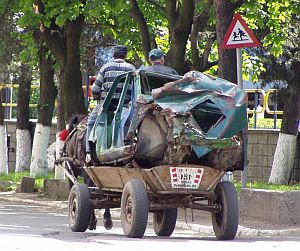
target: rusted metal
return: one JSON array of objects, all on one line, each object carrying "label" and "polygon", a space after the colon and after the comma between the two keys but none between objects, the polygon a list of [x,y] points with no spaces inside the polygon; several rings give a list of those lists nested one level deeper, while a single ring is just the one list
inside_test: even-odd
[{"label": "rusted metal", "polygon": [[220,211],[220,205],[217,204],[215,205],[194,204],[176,203],[172,203],[174,204],[149,204],[149,211],[161,210],[165,209],[176,208],[187,208],[201,210],[215,213]]},{"label": "rusted metal", "polygon": [[206,198],[212,198],[214,197],[214,193],[212,192],[201,191],[195,190],[182,190],[176,189],[178,190],[161,191],[157,191],[156,194],[161,195],[195,195],[202,196]]},{"label": "rusted metal", "polygon": [[90,201],[92,210],[93,209],[97,209],[114,208],[120,208],[120,201],[116,202],[107,201],[91,200]]},{"label": "rusted metal", "polygon": [[104,164],[114,162],[118,162],[126,160],[132,158],[133,155],[135,151],[135,146],[133,145],[130,145],[122,147],[116,148],[115,148],[104,151],[100,154],[97,155],[98,160],[102,163]]}]

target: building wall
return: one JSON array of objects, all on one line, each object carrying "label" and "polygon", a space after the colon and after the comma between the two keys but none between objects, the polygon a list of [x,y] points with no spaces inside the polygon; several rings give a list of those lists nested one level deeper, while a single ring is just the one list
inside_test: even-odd
[{"label": "building wall", "polygon": [[[249,129],[248,159],[249,161],[248,165],[248,169],[247,180],[252,181],[267,182],[269,178],[271,170],[274,155],[278,138],[279,130],[265,129]],[[299,183],[300,179],[300,135],[298,138],[297,150],[294,167],[293,174],[293,180]],[[15,150],[16,144],[16,121],[7,121],[7,132],[11,135],[10,142],[10,148]],[[14,172],[15,166],[15,152],[9,152],[9,170]],[[49,145],[55,141],[56,129],[56,125],[52,126],[50,141]],[[241,172],[237,171],[234,175],[234,179],[239,180],[241,176]]]},{"label": "building wall", "polygon": [[[277,142],[279,133],[279,130],[269,129],[249,129],[248,148],[248,164],[247,181],[267,182],[271,173],[271,169]],[[300,136],[298,136],[297,143],[297,147],[294,166],[292,177],[292,180],[296,182],[300,182]],[[235,172],[234,179],[240,180],[241,172]]]}]

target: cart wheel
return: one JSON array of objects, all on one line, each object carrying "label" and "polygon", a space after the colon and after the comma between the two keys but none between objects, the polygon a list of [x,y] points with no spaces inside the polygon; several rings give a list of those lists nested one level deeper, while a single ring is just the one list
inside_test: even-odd
[{"label": "cart wheel", "polygon": [[91,215],[90,196],[90,192],[88,186],[85,184],[75,184],[71,189],[69,194],[68,203],[68,215],[69,225],[70,229],[74,232],[85,232],[88,227]]},{"label": "cart wheel", "polygon": [[226,182],[219,182],[215,189],[215,193],[216,197],[214,203],[221,205],[221,210],[216,213],[212,213],[212,221],[214,232],[216,236],[219,240],[231,240],[235,238],[238,227],[238,199],[236,190],[233,183],[225,181]]},{"label": "cart wheel", "polygon": [[154,230],[157,236],[170,236],[173,232],[175,228],[176,224],[177,216],[177,208],[170,208],[172,209],[167,209],[163,210],[155,211],[153,215],[153,224]]},{"label": "cart wheel", "polygon": [[121,202],[121,217],[122,225],[124,233],[127,237],[137,238],[141,238],[143,236],[147,226],[148,215],[149,207],[149,203],[148,196],[146,190],[142,181],[137,179],[133,179],[128,181],[125,185],[122,193]]}]

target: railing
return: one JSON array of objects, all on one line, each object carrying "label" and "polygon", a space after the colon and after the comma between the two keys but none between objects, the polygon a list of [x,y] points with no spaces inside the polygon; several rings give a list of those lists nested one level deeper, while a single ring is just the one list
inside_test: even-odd
[{"label": "railing", "polygon": [[[257,121],[260,116],[264,116],[265,112],[267,114],[273,115],[274,125],[275,130],[277,127],[277,115],[282,115],[284,111],[277,110],[278,104],[277,97],[278,89],[270,89],[266,92],[261,89],[245,89],[245,91],[248,95],[248,109],[247,110],[248,115],[253,115],[254,119],[254,128],[257,128]],[[7,88],[17,88],[20,87],[16,84],[0,84],[0,90]],[[17,105],[16,103],[12,103],[10,99],[10,102],[2,103],[2,107],[16,107]],[[253,104],[249,100],[249,94],[254,94],[254,100],[253,107],[249,108]],[[96,104],[92,103],[89,103],[89,108],[94,108]],[[38,104],[29,104],[29,107],[36,108]],[[39,85],[32,85],[31,88],[35,89],[39,88]],[[273,111],[269,107],[271,102],[273,102]],[[270,97],[275,94],[275,98],[271,101]],[[87,96],[85,91],[84,99],[88,99],[88,94]],[[83,90],[86,90],[87,86],[83,86]]]},{"label": "railing", "polygon": [[[19,85],[17,84],[0,84],[0,92],[2,89],[13,88],[19,88]],[[16,107],[17,105],[17,103],[12,103],[12,98],[10,98],[10,102],[8,104],[7,102],[3,103],[2,104],[3,107]],[[41,87],[38,85],[31,85],[31,89],[38,89]],[[37,104],[29,104],[29,107],[34,108],[38,107],[37,106]]]},{"label": "railing", "polygon": [[[244,90],[248,93],[246,94],[253,93],[254,93],[254,107],[253,109],[247,108],[247,111],[248,115],[251,114],[255,115],[254,116],[254,128],[258,127],[257,126],[257,118],[259,114],[261,114],[263,115],[265,111],[264,106],[261,107],[259,104],[259,96],[261,93],[263,100],[263,104],[264,102],[265,93],[264,90],[250,89],[246,89],[248,90]],[[248,105],[249,107],[249,103],[248,101]]]},{"label": "railing", "polygon": [[[257,128],[257,120],[260,114],[261,115],[268,114],[273,115],[273,122],[274,120],[273,128],[276,129],[277,127],[277,115],[282,115],[284,111],[278,110],[277,111],[278,105],[278,101],[277,97],[278,89],[269,89],[269,90],[265,92],[264,90],[258,89],[247,89],[245,90],[248,95],[248,98],[250,93],[254,93],[254,100],[253,109],[248,108],[247,111],[248,114],[253,114],[254,118],[254,128]],[[275,95],[275,98],[272,100],[274,109],[272,111],[269,107],[270,99],[270,95]],[[249,99],[248,101],[248,107],[250,104]]]}]

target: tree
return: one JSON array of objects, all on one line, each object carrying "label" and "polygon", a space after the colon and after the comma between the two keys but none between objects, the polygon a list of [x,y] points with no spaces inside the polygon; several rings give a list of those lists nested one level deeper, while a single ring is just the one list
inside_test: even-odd
[{"label": "tree", "polygon": [[59,1],[47,1],[41,0],[37,1],[34,0],[30,1],[24,1],[22,7],[23,14],[18,23],[24,27],[28,26],[39,29],[44,42],[55,58],[59,71],[58,77],[63,95],[64,121],[67,121],[69,117],[76,113],[85,113],[86,111],[84,104],[80,66],[80,49],[79,45],[82,28],[84,21],[84,16],[83,14],[86,1],[76,1],[68,2],[66,9],[65,2]]},{"label": "tree", "polygon": [[25,170],[29,170],[31,157],[31,147],[32,143],[31,134],[31,128],[32,126],[29,120],[30,118],[29,101],[30,103],[30,93],[32,81],[32,75],[31,77],[32,72],[29,66],[25,64],[21,64],[20,69],[20,74],[17,80],[19,86],[18,90],[17,107],[16,142],[16,163],[15,172],[21,172]]},{"label": "tree", "polygon": [[[50,3],[47,1],[38,1],[36,7],[36,14],[38,15],[40,22],[40,30],[44,41],[53,54],[56,60],[59,65],[60,73],[59,72],[60,85],[63,95],[64,118],[66,122],[70,117],[76,113],[84,114],[86,111],[83,100],[82,81],[80,66],[80,50],[79,45],[82,28],[84,21],[84,16],[82,13],[85,1],[76,1],[72,4],[67,5],[69,9],[65,10],[64,3],[59,1],[54,4]],[[74,11],[70,16],[70,11]],[[61,13],[62,8],[65,12]]]},{"label": "tree", "polygon": [[33,176],[42,176],[46,175],[48,171],[47,158],[47,150],[50,136],[51,126],[55,100],[57,92],[54,81],[54,65],[53,58],[47,47],[43,46],[43,40],[41,35],[38,31],[35,35],[36,36],[35,40],[38,42],[39,48],[39,57],[40,79],[40,100],[38,106],[38,119],[35,130],[32,153],[30,169],[30,174]]},{"label": "tree", "polygon": [[[192,0],[182,1],[169,0],[161,1],[143,1],[131,0],[131,8],[130,12],[137,24],[132,24],[133,27],[138,26],[141,36],[143,55],[147,61],[149,50],[157,45],[163,49],[167,50],[167,64],[175,68],[179,73],[183,74],[191,70],[205,71],[218,64],[218,60],[210,60],[218,57],[215,56],[211,57],[212,49],[215,43],[217,37],[219,46],[220,45],[232,19],[233,15],[233,11],[242,5],[245,1],[238,1],[234,3],[230,1],[215,1],[215,6],[213,0],[199,1],[190,1]],[[219,76],[234,82],[236,82],[236,69],[232,66],[236,64],[235,52],[231,50],[224,51],[219,48]],[[127,7],[121,6],[123,11]],[[216,12],[216,16],[214,16],[214,8]],[[155,16],[152,15],[155,9]]]},{"label": "tree", "polygon": [[299,111],[299,81],[299,76],[297,70],[299,58],[299,2],[294,0],[284,1],[271,0],[267,1],[250,1],[244,4],[241,9],[246,13],[246,16],[251,24],[255,24],[259,29],[258,33],[263,43],[263,47],[258,49],[255,54],[259,56],[264,64],[265,71],[261,76],[266,82],[274,81],[281,82],[288,87],[282,88],[281,93],[284,104],[284,114],[282,122],[282,126],[277,144],[273,162],[271,174],[269,180],[270,183],[286,184],[289,183],[293,166],[295,155],[296,139],[298,131]]},{"label": "tree", "polygon": [[8,174],[8,164],[7,151],[7,147],[6,136],[7,136],[6,132],[6,128],[4,124],[4,116],[2,104],[2,98],[0,98],[0,140],[1,138],[0,147],[0,161],[1,159],[0,168],[0,174]]},{"label": "tree", "polygon": [[[289,32],[290,35],[284,47],[285,48],[285,52],[280,62],[279,60],[274,60],[276,69],[271,69],[274,75],[271,75],[271,78],[279,78],[287,84],[287,88],[281,90],[284,101],[284,110],[281,128],[275,152],[269,183],[282,184],[289,184],[292,174],[297,144],[297,139],[300,116],[300,70],[300,50],[299,46],[300,40],[300,17],[293,14],[291,23],[293,24]],[[280,71],[277,69],[283,69]]]},{"label": "tree", "polygon": [[237,83],[236,58],[235,50],[225,50],[221,48],[222,42],[232,20],[233,15],[234,7],[231,1],[225,0],[215,0],[216,14],[216,32],[218,44],[218,56],[219,60],[218,65],[218,76],[234,83]]},{"label": "tree", "polygon": [[76,1],[68,3],[68,8],[65,8],[65,3],[60,1],[55,2],[41,1],[22,2],[22,10],[23,14],[18,23],[25,27],[30,27],[34,30],[40,30],[35,32],[38,36],[39,53],[40,81],[40,102],[39,107],[38,122],[36,126],[33,147],[30,170],[32,175],[45,175],[47,172],[47,150],[49,139],[51,122],[53,113],[56,90],[54,87],[54,69],[52,57],[54,57],[59,69],[58,77],[59,81],[58,116],[58,130],[61,130],[65,125],[65,121],[75,113],[85,113],[86,111],[83,100],[82,81],[80,66],[80,50],[79,45],[82,28],[84,21],[83,8],[86,1]]},{"label": "tree", "polygon": [[[131,10],[132,15],[137,24],[141,34],[142,46],[144,56],[147,60],[149,51],[158,44],[155,40],[161,40],[162,34],[167,31],[161,31],[163,24],[167,25],[169,48],[166,56],[168,64],[176,69],[179,73],[183,74],[193,68],[201,70],[205,62],[205,68],[208,64],[208,56],[207,54],[201,65],[198,46],[198,35],[201,30],[207,28],[212,1],[202,1],[207,3],[201,5],[202,9],[199,14],[197,11],[201,8],[196,8],[197,6],[194,0],[173,1],[173,0],[160,1],[156,2],[151,1],[147,1],[143,4],[138,4],[137,0],[131,0],[132,9]],[[187,61],[187,46],[190,35],[193,30],[192,43],[192,58]],[[153,9],[156,8],[156,15],[154,17],[157,21],[153,21]],[[208,42],[211,46],[211,44],[211,38]]]},{"label": "tree", "polygon": [[[12,78],[18,82],[20,86],[18,94],[17,119],[17,128],[16,133],[17,137],[16,150],[16,171],[21,171],[29,168],[31,149],[31,139],[29,131],[30,127],[29,120],[29,101],[31,77],[31,67],[22,61],[20,57],[20,53],[23,48],[20,42],[21,31],[18,30],[16,26],[16,20],[18,9],[18,1],[10,0],[6,1],[1,1],[0,6],[0,34],[1,38],[0,49],[0,62],[6,73],[6,77],[1,79],[1,83],[9,83],[11,78]],[[3,150],[1,156],[6,156],[5,159],[0,158],[0,162],[4,165],[8,162],[7,155],[6,143],[7,135],[2,133],[0,137],[2,143],[1,144]]]}]

